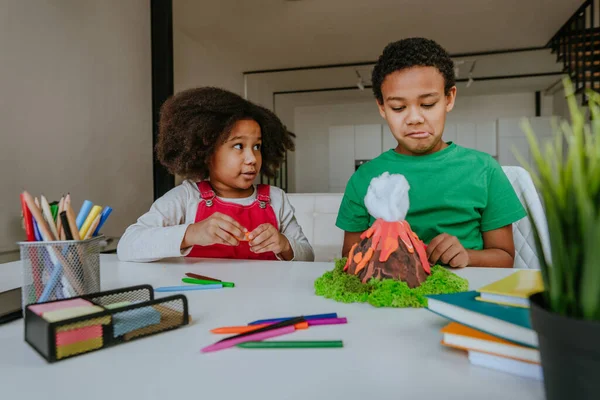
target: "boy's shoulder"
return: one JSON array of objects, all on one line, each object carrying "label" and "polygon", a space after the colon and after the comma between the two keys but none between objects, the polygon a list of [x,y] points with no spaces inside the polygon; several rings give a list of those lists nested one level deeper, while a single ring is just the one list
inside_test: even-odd
[{"label": "boy's shoulder", "polygon": [[472,148],[464,147],[460,145],[456,145],[456,156],[471,161],[471,160],[475,161],[479,161],[483,163],[495,163],[496,161],[493,156],[488,153],[478,150]]},{"label": "boy's shoulder", "polygon": [[390,163],[393,163],[394,161],[393,155],[390,153],[395,150],[389,150],[382,153],[378,156],[371,160],[361,165],[353,174],[351,178],[362,180],[365,179],[370,179],[375,176],[377,176],[384,172],[389,171]]}]

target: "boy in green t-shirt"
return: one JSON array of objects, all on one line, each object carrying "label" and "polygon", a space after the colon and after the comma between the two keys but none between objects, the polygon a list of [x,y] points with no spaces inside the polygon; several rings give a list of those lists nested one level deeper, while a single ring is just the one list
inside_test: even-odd
[{"label": "boy in green t-shirt", "polygon": [[440,263],[454,267],[476,266],[481,267],[512,267],[515,253],[512,228],[512,224],[527,215],[500,165],[488,154],[442,141],[446,115],[454,106],[456,91],[453,62],[447,52],[435,42],[424,38],[411,38],[388,44],[375,65],[372,76],[373,89],[380,114],[385,120],[398,143],[397,147],[362,165],[349,180],[335,224],[345,232],[342,254],[346,257],[351,246],[359,240],[360,236],[375,220],[367,211],[364,200],[371,179],[385,172],[404,175],[410,186],[409,196],[410,206],[406,219],[416,234],[427,244],[427,256],[432,264]]}]

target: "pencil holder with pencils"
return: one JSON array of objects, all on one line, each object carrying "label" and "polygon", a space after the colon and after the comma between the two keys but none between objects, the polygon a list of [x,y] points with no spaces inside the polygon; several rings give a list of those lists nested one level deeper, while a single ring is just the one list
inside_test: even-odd
[{"label": "pencil holder with pencils", "polygon": [[181,294],[154,299],[154,288],[148,285],[140,285],[102,292],[88,294],[74,298],[29,305],[25,309],[25,341],[50,363],[127,342],[133,340],[178,328],[189,323],[187,298]]},{"label": "pencil holder with pencils", "polygon": [[23,274],[22,299],[23,309],[30,304],[59,300],[80,296],[100,291],[100,264],[99,259],[100,247],[103,237],[99,236],[84,240],[19,242]]}]

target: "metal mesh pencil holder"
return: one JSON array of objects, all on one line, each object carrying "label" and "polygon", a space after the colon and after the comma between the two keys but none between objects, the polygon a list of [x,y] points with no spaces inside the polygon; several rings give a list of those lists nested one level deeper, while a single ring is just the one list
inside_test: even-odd
[{"label": "metal mesh pencil holder", "polygon": [[99,236],[86,240],[75,241],[19,242],[22,268],[23,273],[22,300],[23,308],[30,304],[70,298],[100,291],[100,264],[99,259],[100,247],[103,237]]},{"label": "metal mesh pencil holder", "polygon": [[172,330],[188,324],[190,320],[187,299],[184,295],[175,295],[154,299],[154,289],[149,285],[140,285],[95,293],[64,300],[58,300],[29,305],[25,309],[25,341],[50,363],[109,347]]}]

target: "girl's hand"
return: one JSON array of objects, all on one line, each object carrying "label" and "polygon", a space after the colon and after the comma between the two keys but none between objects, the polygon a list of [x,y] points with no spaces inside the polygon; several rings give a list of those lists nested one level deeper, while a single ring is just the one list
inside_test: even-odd
[{"label": "girl's hand", "polygon": [[206,246],[217,244],[236,246],[239,242],[237,238],[243,237],[247,229],[243,227],[236,221],[232,218],[222,213],[216,212],[209,217],[202,221],[189,225],[187,229],[181,245],[182,249],[190,247],[193,245]]},{"label": "girl's hand", "polygon": [[259,226],[248,235],[250,250],[255,253],[260,254],[258,253],[272,252],[285,260],[291,260],[293,257],[293,251],[287,238],[282,234],[271,224],[266,223]]}]

